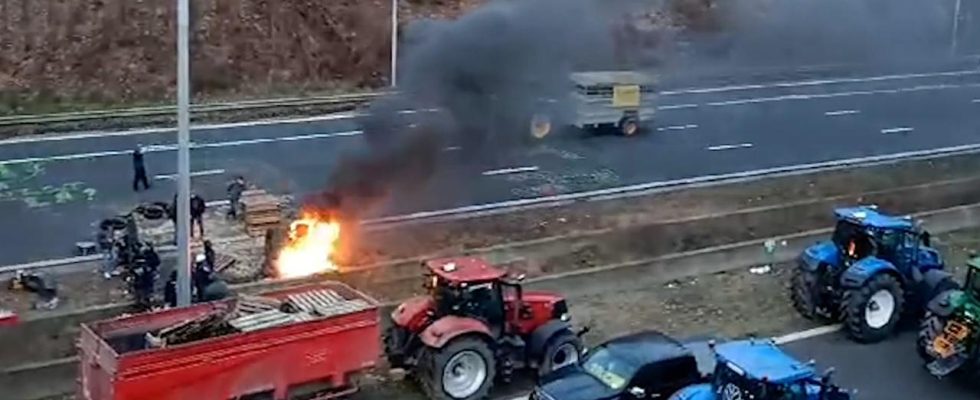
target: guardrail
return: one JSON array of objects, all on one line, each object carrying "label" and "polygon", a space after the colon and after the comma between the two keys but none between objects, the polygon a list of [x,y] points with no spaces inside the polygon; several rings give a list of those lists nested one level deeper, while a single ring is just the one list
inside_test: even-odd
[{"label": "guardrail", "polygon": [[[776,78],[792,77],[802,79],[814,75],[848,72],[855,73],[865,73],[873,70],[879,72],[892,71],[888,66],[847,63],[836,64],[731,68],[721,72],[700,70],[695,72],[690,68],[673,77],[679,82],[701,79],[707,80],[725,78],[756,79],[765,77]],[[356,105],[365,103],[392,92],[389,91],[376,91],[362,93],[252,100],[232,102],[197,104],[191,105],[191,111],[197,114],[311,106],[346,105]],[[0,128],[24,125],[38,125],[89,121],[99,119],[113,119],[159,117],[176,114],[176,106],[153,106],[147,107],[39,114],[0,116]],[[920,63],[906,63],[894,68],[894,72],[913,70],[973,66],[980,60],[979,55],[968,55],[938,62]]]},{"label": "guardrail", "polygon": [[[199,114],[206,113],[245,111],[261,109],[302,107],[307,106],[356,105],[368,102],[386,94],[386,92],[369,92],[365,93],[302,97],[253,100],[234,102],[195,104],[191,106],[191,112]],[[176,115],[176,106],[155,106],[151,107],[86,111],[31,115],[17,115],[0,117],[0,127],[23,125],[77,122],[99,119],[111,119],[153,117]]]}]

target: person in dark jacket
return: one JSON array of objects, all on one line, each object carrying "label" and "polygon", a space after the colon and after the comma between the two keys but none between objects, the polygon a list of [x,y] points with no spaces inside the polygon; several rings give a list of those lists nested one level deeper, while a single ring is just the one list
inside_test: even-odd
[{"label": "person in dark jacket", "polygon": [[238,210],[240,206],[241,196],[246,188],[246,183],[244,177],[238,175],[233,181],[228,184],[227,189],[229,204],[228,216],[233,219],[237,219],[238,215]]},{"label": "person in dark jacket", "polygon": [[164,286],[164,300],[166,304],[170,307],[177,307],[177,270],[172,270],[169,277]]},{"label": "person in dark jacket", "polygon": [[201,238],[204,238],[203,216],[206,210],[206,203],[199,195],[193,194],[190,199],[191,232],[193,236],[193,229],[195,224],[197,224]]},{"label": "person in dark jacket", "polygon": [[209,239],[203,242],[203,252],[205,257],[205,261],[212,270],[216,267],[216,255],[212,244]]},{"label": "person in dark jacket", "polygon": [[144,157],[141,146],[139,146],[132,152],[132,159],[134,172],[134,176],[132,185],[134,191],[139,191],[139,185],[142,184],[145,189],[149,189],[150,186],[146,171]]}]

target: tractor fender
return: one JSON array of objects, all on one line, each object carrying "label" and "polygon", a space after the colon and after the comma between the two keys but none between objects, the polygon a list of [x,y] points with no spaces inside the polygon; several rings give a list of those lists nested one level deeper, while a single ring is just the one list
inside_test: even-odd
[{"label": "tractor fender", "polygon": [[571,326],[569,322],[558,320],[551,320],[533,331],[527,344],[527,353],[531,359],[537,359],[543,354],[548,341],[558,333],[564,330],[570,330]]},{"label": "tractor fender", "polygon": [[840,259],[840,254],[839,250],[835,244],[831,242],[819,242],[805,249],[801,255],[799,266],[807,271],[814,272],[822,265],[836,266],[841,264]]},{"label": "tractor fender", "polygon": [[953,299],[963,293],[960,289],[951,289],[949,290],[941,291],[936,296],[929,300],[926,309],[930,312],[940,317],[949,317],[957,308]]},{"label": "tractor fender", "polygon": [[873,256],[869,256],[856,262],[846,269],[841,276],[841,286],[845,288],[857,288],[863,286],[866,281],[872,277],[880,273],[893,273],[904,285],[904,279],[893,264],[885,260]]},{"label": "tractor fender", "polygon": [[455,338],[464,335],[471,334],[475,334],[489,338],[491,334],[485,323],[476,319],[464,317],[452,316],[445,316],[434,322],[424,329],[420,335],[420,339],[426,346],[437,349],[441,348]]}]

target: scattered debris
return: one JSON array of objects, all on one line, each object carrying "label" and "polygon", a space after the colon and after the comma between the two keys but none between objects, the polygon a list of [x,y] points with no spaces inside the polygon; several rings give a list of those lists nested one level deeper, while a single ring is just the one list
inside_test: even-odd
[{"label": "scattered debris", "polygon": [[185,343],[238,332],[250,332],[291,323],[308,321],[370,309],[370,304],[362,299],[348,300],[332,290],[323,289],[289,295],[285,301],[269,297],[242,295],[237,298],[232,307],[216,309],[212,312],[197,318],[183,321],[155,332],[146,333],[145,338],[150,347],[156,348]]},{"label": "scattered debris", "polygon": [[771,265],[766,265],[755,267],[749,269],[749,272],[756,275],[764,275],[769,273],[773,270],[772,269]]}]

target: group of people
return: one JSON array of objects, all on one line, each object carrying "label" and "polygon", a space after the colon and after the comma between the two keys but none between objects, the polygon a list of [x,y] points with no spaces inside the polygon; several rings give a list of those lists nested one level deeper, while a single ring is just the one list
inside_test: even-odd
[{"label": "group of people", "polygon": [[109,221],[105,221],[101,224],[97,237],[97,244],[103,256],[102,272],[105,279],[110,279],[114,276],[124,274],[130,290],[138,307],[148,309],[151,305],[155,285],[161,263],[160,257],[152,243],[140,239],[135,225],[135,218],[129,214],[126,218],[126,227],[120,231]]},{"label": "group of people", "polygon": [[[156,280],[159,275],[159,257],[151,245],[143,242],[129,243],[125,238],[130,236],[128,232],[120,238],[115,230],[102,228],[99,233],[99,243],[104,255],[103,273],[106,279],[118,274],[118,267],[124,264],[132,285],[132,290],[139,305],[149,305],[156,285]],[[202,253],[195,255],[191,270],[192,298],[195,302],[216,300],[228,296],[228,288],[224,281],[217,277],[215,254],[211,241],[205,240]],[[197,237],[204,239],[205,235],[203,220],[208,205],[201,196],[195,193],[191,195],[189,202],[190,226],[190,235],[194,238],[196,229]],[[142,144],[132,152],[133,177],[132,187],[134,191],[148,190],[151,186],[147,171]],[[236,176],[226,187],[229,203],[228,217],[236,220],[239,216],[241,197],[247,187],[244,177]],[[164,301],[168,306],[177,306],[177,271],[173,269],[163,287]],[[175,193],[172,204],[167,209],[167,216],[174,224],[174,243],[177,241],[177,213],[178,197]]]},{"label": "group of people", "polygon": [[[193,302],[202,302],[218,300],[228,296],[229,290],[226,283],[217,276],[216,265],[216,257],[211,241],[204,241],[203,253],[196,255],[191,271],[191,297]],[[175,269],[170,275],[164,287],[164,301],[169,306],[174,308],[177,304],[177,287],[178,273]]]}]

